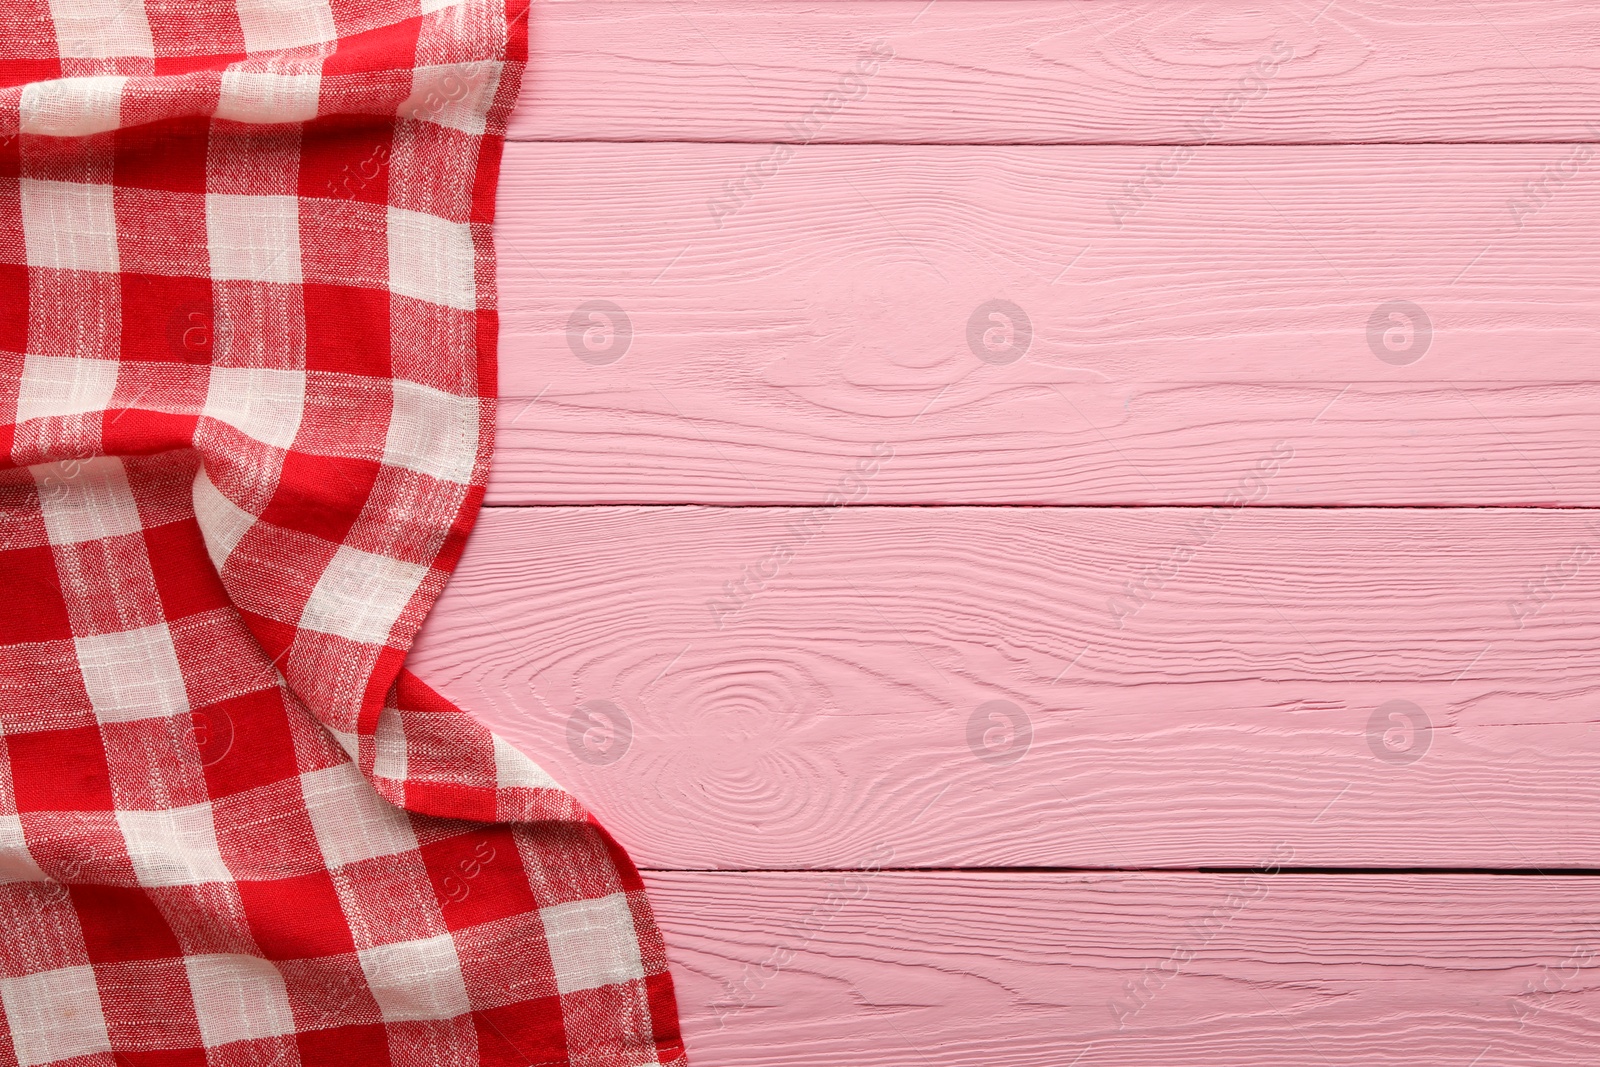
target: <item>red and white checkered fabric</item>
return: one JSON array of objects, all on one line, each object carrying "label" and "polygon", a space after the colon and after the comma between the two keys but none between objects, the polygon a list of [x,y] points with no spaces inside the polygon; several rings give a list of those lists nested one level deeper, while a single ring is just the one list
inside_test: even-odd
[{"label": "red and white checkered fabric", "polygon": [[556,1065],[639,1067],[683,1060],[664,952],[635,868],[583,809],[532,763],[402,670],[403,656],[458,558],[483,496],[491,447],[497,327],[491,225],[504,126],[525,59],[526,0],[6,0],[0,9],[0,636],[0,1065]]}]

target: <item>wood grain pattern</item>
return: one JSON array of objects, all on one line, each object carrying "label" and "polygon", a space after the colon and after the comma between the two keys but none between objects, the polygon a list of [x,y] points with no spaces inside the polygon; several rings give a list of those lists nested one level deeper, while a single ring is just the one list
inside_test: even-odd
[{"label": "wood grain pattern", "polygon": [[[1273,487],[1274,502],[1314,505],[1600,505],[1600,388],[1593,383],[1593,353],[1600,342],[1600,206],[1590,145],[1221,147],[1183,150],[1155,147],[803,146],[778,166],[760,145],[509,145],[501,200],[502,408],[490,503],[819,503],[881,441],[895,452],[869,489],[875,503],[1206,504],[1222,501],[1248,457],[1291,439],[1298,460]],[[987,363],[969,341],[969,318],[989,299],[1011,300],[1031,321],[1031,342],[1013,363]],[[1368,322],[1390,300],[1415,302],[1431,323],[1421,359],[1403,366],[1380,359]],[[577,312],[594,299],[615,303],[633,331],[624,349],[603,318]],[[727,211],[728,182],[742,182],[738,210]]]},{"label": "wood grain pattern", "polygon": [[[1600,8],[1575,0],[1283,0],[614,0],[534,4],[530,62],[507,148],[499,203],[502,406],[490,504],[410,664],[529,753],[586,802],[644,868],[670,951],[691,1055],[698,1067],[1077,1067],[1590,1065],[1600,1024],[1600,878],[1536,876],[1600,865],[1600,449],[1598,125]],[[1270,873],[1297,868],[1522,868],[1531,875]]]},{"label": "wood grain pattern", "polygon": [[[854,867],[878,841],[893,841],[899,866],[1245,867],[1283,840],[1310,866],[1600,867],[1600,738],[1593,706],[1600,687],[1600,567],[1595,513],[1497,509],[615,508],[489,510],[411,659],[420,674],[526,750],[588,803],[644,866],[673,868]],[[1260,456],[1239,467],[1268,489],[1296,460]],[[1383,706],[1409,700],[1432,726],[1409,735]],[[1028,731],[978,711],[991,700],[1009,701],[1029,719]]]},{"label": "wood grain pattern", "polygon": [[[532,54],[510,135],[517,139],[1006,143],[1200,143],[1580,140],[1600,110],[1600,79],[1592,43],[1600,33],[1600,11],[1580,0],[1492,0],[1447,7],[1421,0],[1294,0],[1265,5],[1242,0],[862,0],[703,0],[687,3],[536,3],[533,17]],[[878,41],[893,57],[864,78],[842,82]],[[1285,49],[1289,58],[1258,84],[1246,80],[1254,64]]]},{"label": "wood grain pattern", "polygon": [[657,873],[646,878],[668,942],[693,1060],[704,1067],[808,1067],[846,1063],[871,1067],[1069,1067],[1151,1067],[1176,1063],[1240,1067],[1407,1064],[1425,1067],[1589,1065],[1600,1020],[1600,945],[1594,919],[1600,896],[1595,880],[1436,876],[1166,875],[992,874],[887,871],[857,875]]}]

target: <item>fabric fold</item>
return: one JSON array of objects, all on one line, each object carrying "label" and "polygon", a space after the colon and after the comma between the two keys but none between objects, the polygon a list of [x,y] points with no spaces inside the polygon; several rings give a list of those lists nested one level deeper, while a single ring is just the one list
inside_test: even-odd
[{"label": "fabric fold", "polygon": [[494,436],[497,317],[492,230],[500,152],[526,54],[528,0],[252,0],[229,4],[22,2],[0,16],[0,586],[11,591],[0,617],[0,1064],[561,1064],[638,1067],[684,1061],[664,948],[636,869],[581,805],[533,762],[403,669],[405,654],[459,558],[483,498]]}]

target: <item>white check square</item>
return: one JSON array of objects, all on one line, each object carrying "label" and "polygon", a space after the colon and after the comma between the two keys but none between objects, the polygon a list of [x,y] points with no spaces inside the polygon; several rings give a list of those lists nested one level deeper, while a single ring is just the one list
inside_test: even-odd
[{"label": "white check square", "polygon": [[492,740],[498,788],[559,788],[556,783],[537,763],[495,733]]},{"label": "white check square", "polygon": [[544,928],[558,991],[563,994],[642,978],[644,973],[630,909],[623,894],[619,893],[596,899],[576,901],[541,909],[539,915]]},{"label": "white check square", "polygon": [[463,485],[469,483],[477,454],[480,401],[476,398],[461,397],[403,379],[393,381],[393,402],[384,453],[384,463]]},{"label": "white check square", "polygon": [[382,798],[354,764],[346,763],[302,774],[300,780],[313,830],[330,869],[382,856],[395,855],[418,848],[418,842],[407,815]]},{"label": "white check square", "polygon": [[191,886],[212,883],[232,883],[232,877],[221,855],[215,831],[211,807],[209,803],[152,811],[118,810],[115,815],[139,884],[144,887]]},{"label": "white check square", "polygon": [[399,710],[387,706],[380,713],[374,736],[375,751],[373,769],[374,776],[403,781],[408,769],[408,753],[403,721]]},{"label": "white check square", "polygon": [[302,281],[299,233],[299,202],[297,197],[286,195],[242,195],[213,193],[206,196],[206,219],[212,279],[222,281],[230,280],[298,284]]},{"label": "white check square", "polygon": [[19,182],[22,219],[27,261],[30,266],[56,269],[114,273],[119,270],[119,260],[113,187],[109,185],[24,178]]},{"label": "white check square", "polygon": [[385,1023],[449,1019],[467,1013],[471,1008],[452,937],[447,933],[426,939],[402,942],[361,950],[358,954],[362,968]]},{"label": "white check square", "polygon": [[257,520],[253,515],[239,507],[215,487],[203,467],[194,479],[193,496],[196,520],[201,530],[208,554],[216,570],[220,575],[229,556]]},{"label": "white check square", "polygon": [[47,881],[48,877],[37,864],[27,847],[20,814],[0,815],[0,883]]},{"label": "white check square", "polygon": [[184,960],[202,1041],[207,1048],[217,1048],[235,1041],[272,1037],[294,1033],[294,1021],[285,983],[277,969],[268,960],[241,954],[188,955]]},{"label": "white check square", "polygon": [[19,393],[17,419],[18,423],[37,418],[67,416],[107,410],[114,395],[120,367],[116,361],[73,357],[26,355],[24,361]]},{"label": "white check square", "polygon": [[298,432],[305,408],[306,376],[304,371],[262,368],[215,367],[211,369],[203,415],[228,424],[248,436],[278,448],[290,448]]},{"label": "white check square", "polygon": [[32,471],[38,490],[46,532],[52,544],[66,545],[140,533],[143,525],[122,461],[115,457],[99,457],[84,461],[71,460],[33,467]]},{"label": "white check square", "polygon": [[62,57],[74,59],[102,59],[124,57],[152,57],[156,55],[151,29],[143,3],[126,0],[50,0],[49,8],[54,23],[56,42]]},{"label": "white check square", "polygon": [[251,53],[269,52],[332,41],[336,38],[335,20],[328,0],[237,0],[237,10],[247,51]]},{"label": "white check square", "polygon": [[449,65],[420,67],[413,72],[412,94],[399,107],[399,114],[410,119],[431,122],[472,135],[481,135],[486,131],[485,117],[500,82],[502,64],[490,60]]},{"label": "white check square", "polygon": [[243,123],[283,123],[307,121],[317,117],[322,76],[316,72],[287,74],[273,72],[230,69],[222,73],[220,101],[214,114],[216,118]]},{"label": "white check square", "polygon": [[30,974],[19,978],[0,979],[0,997],[19,1067],[30,1067],[55,1061],[112,1052],[92,966],[78,966]]},{"label": "white check square", "polygon": [[182,670],[166,623],[161,623],[133,630],[73,638],[76,655],[83,681],[98,720],[103,723],[170,717],[190,711]]},{"label": "white check square", "polygon": [[343,544],[322,574],[308,599],[299,621],[302,628],[340,636],[368,644],[384,644],[397,620],[429,572],[427,567],[365,552]]},{"label": "white check square", "polygon": [[63,137],[90,135],[117,129],[120,125],[122,91],[127,80],[124,76],[105,75],[90,77],[65,78],[27,84],[23,89],[20,102],[20,128],[22,133]]},{"label": "white check square", "polygon": [[469,224],[448,221],[430,214],[392,207],[388,208],[389,285],[393,293],[470,312],[476,307],[475,253]]}]

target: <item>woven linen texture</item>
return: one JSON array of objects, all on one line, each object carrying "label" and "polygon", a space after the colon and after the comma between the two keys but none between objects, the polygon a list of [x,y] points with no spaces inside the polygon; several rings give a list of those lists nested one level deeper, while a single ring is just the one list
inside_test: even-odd
[{"label": "woven linen texture", "polygon": [[251,1065],[670,1065],[683,1059],[662,943],[634,867],[582,808],[533,763],[401,669],[406,650],[457,561],[484,494],[492,441],[497,326],[491,227],[503,134],[526,52],[526,0],[6,0],[0,12],[0,766],[0,1067]]}]

